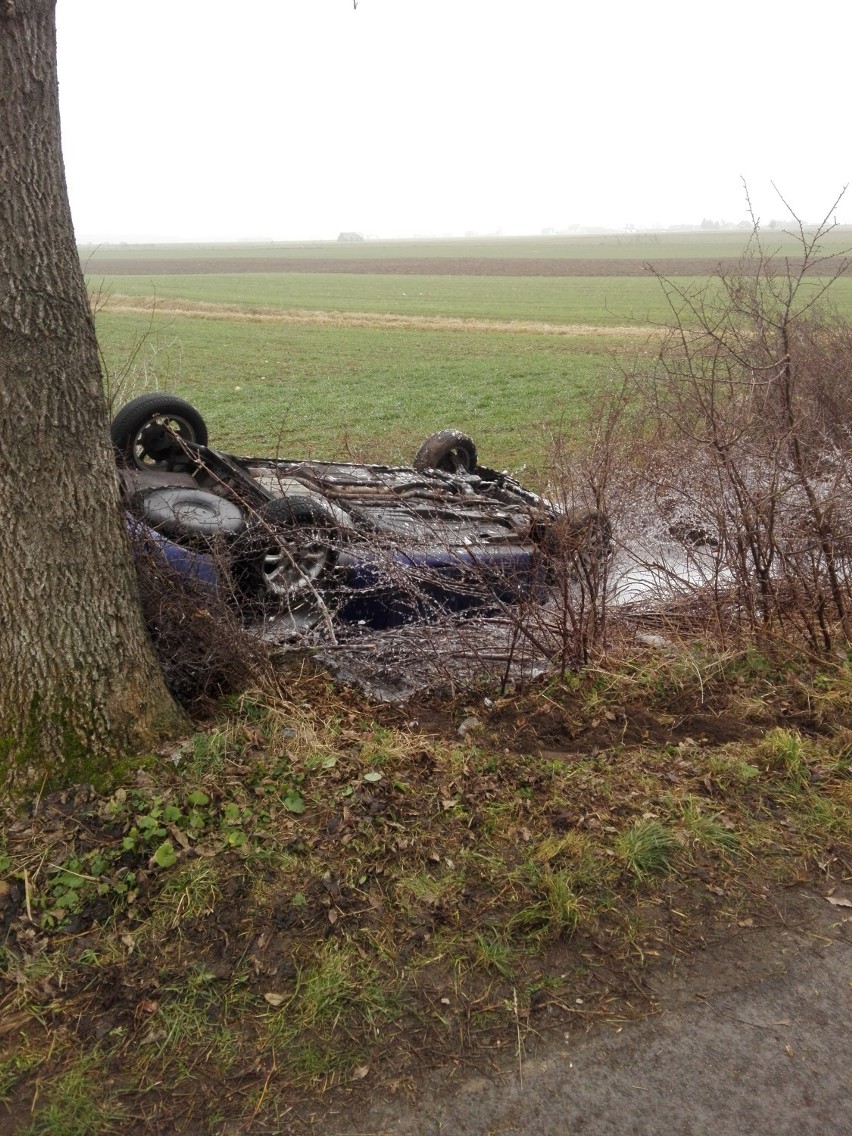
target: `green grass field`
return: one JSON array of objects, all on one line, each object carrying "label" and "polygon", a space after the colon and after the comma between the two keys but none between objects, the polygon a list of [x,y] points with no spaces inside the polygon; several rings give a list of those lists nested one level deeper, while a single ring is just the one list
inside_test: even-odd
[{"label": "green grass field", "polygon": [[543,335],[264,323],[184,317],[155,317],[153,329],[147,316],[106,312],[97,317],[101,345],[112,380],[120,382],[131,344],[141,342],[127,394],[160,388],[174,391],[198,405],[207,418],[214,443],[237,452],[328,457],[351,451],[374,460],[409,462],[420,442],[433,431],[453,425],[474,435],[486,464],[511,467],[540,464],[549,434],[578,416],[581,396],[617,372],[619,353],[626,362],[639,348],[601,339]]},{"label": "green grass field", "polygon": [[[235,273],[214,275],[122,276],[95,278],[89,282],[112,293],[145,298],[149,305],[177,300],[196,301],[218,305],[234,304],[247,309],[388,313],[406,315],[510,321],[516,320],[609,327],[666,320],[668,310],[659,282],[652,277],[409,276],[372,274]],[[678,285],[688,285],[689,278],[679,278]]]},{"label": "green grass field", "polygon": [[[88,285],[111,297],[96,319],[105,362],[123,397],[162,387],[192,399],[207,417],[215,443],[235,451],[328,457],[350,452],[369,459],[408,461],[426,434],[452,425],[473,434],[486,463],[513,469],[542,467],[552,433],[579,420],[583,396],[625,369],[641,367],[653,351],[654,327],[670,321],[671,311],[659,281],[652,276],[535,276],[387,275],[375,273],[194,273],[188,274],[95,276]],[[113,246],[96,249],[99,260],[249,257],[409,257],[413,268],[427,256],[529,257],[566,256],[644,260],[738,255],[747,235],[734,232],[596,237],[537,237],[445,242],[425,241],[247,245]],[[852,315],[852,278],[837,280],[831,295],[842,314]],[[852,234],[839,230],[826,241],[826,251],[840,251]],[[677,277],[677,288],[699,287],[706,278]]]}]

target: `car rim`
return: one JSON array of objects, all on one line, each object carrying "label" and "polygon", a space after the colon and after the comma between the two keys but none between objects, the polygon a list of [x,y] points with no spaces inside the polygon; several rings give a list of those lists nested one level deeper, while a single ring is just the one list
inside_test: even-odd
[{"label": "car rim", "polygon": [[470,466],[469,456],[466,450],[462,448],[453,448],[439,463],[439,467],[442,471],[450,473],[469,472]]},{"label": "car rim", "polygon": [[269,594],[281,599],[307,591],[322,574],[330,559],[330,549],[322,543],[281,540],[277,548],[269,550],[263,557],[261,569],[264,586]]},{"label": "car rim", "polygon": [[194,442],[196,437],[194,428],[187,420],[171,413],[153,417],[145,422],[133,438],[132,447],[133,462],[138,469],[146,469],[161,468],[168,464],[169,459],[181,441]]}]

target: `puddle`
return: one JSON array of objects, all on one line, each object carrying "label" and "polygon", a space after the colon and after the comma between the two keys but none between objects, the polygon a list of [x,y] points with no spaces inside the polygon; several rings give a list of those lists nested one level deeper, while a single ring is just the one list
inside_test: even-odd
[{"label": "puddle", "polygon": [[[498,615],[471,614],[409,624],[378,631],[359,624],[349,624],[307,608],[266,622],[259,635],[287,654],[302,654],[322,664],[337,681],[357,687],[376,700],[399,703],[423,691],[463,689],[485,683],[492,687],[516,687],[544,674],[579,666],[578,656],[571,651],[578,637],[571,623],[588,612],[589,603],[578,589],[569,612],[555,594],[539,601],[504,607]],[[613,553],[607,568],[605,615],[609,621],[629,621],[638,642],[662,648],[669,641],[655,633],[681,601],[712,589],[726,589],[733,581],[714,548],[706,545],[692,549],[648,531]]]},{"label": "puddle", "polygon": [[[257,633],[284,655],[302,655],[322,664],[338,682],[354,686],[381,702],[401,702],[428,689],[463,689],[483,683],[511,688],[561,668],[572,669],[579,664],[571,645],[577,640],[560,598],[553,594],[538,603],[528,603],[497,614],[471,614],[377,630],[336,620],[307,606],[267,621]],[[676,556],[676,550],[657,548],[653,559],[649,549],[616,552],[608,569],[606,610],[610,619],[627,610],[633,618],[646,609],[649,614],[682,589],[699,587],[707,582],[707,565]],[[590,606],[577,590],[575,618]]]}]

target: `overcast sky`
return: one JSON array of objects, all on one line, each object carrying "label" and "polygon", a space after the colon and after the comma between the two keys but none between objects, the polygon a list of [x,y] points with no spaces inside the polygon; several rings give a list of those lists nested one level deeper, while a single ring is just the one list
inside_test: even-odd
[{"label": "overcast sky", "polygon": [[[76,230],[79,240],[332,239],[343,229],[381,236],[539,232],[542,228],[656,226],[746,217],[741,177],[746,177],[761,219],[787,216],[769,186],[773,179],[805,219],[821,217],[852,174],[848,56],[852,15],[849,0],[818,0],[786,6],[776,0],[712,0],[704,5],[676,0],[612,0],[596,5],[559,0],[358,0],[283,0],[58,0],[59,73],[65,159]],[[852,190],[838,217],[852,223]]]}]

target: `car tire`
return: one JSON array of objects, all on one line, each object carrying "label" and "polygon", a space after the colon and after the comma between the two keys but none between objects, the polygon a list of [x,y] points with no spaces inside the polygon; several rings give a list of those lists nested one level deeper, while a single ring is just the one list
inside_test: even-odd
[{"label": "car tire", "polygon": [[245,531],[246,519],[243,510],[232,501],[202,489],[174,488],[158,488],[142,494],[137,500],[137,508],[143,522],[157,531],[177,541],[187,537],[211,541],[218,537],[236,538]]},{"label": "car tire", "polygon": [[332,508],[320,497],[292,494],[285,497],[273,499],[259,509],[250,521],[241,558],[244,568],[242,573],[252,597],[264,606],[292,607],[315,597],[316,584],[334,567],[338,557],[338,524]]},{"label": "car tire", "polygon": [[160,393],[152,393],[139,396],[128,403],[118,412],[111,423],[110,436],[119,457],[128,464],[142,470],[151,469],[174,468],[175,458],[181,454],[180,441],[206,446],[208,439],[206,423],[201,415],[191,404],[176,396]]},{"label": "car tire", "polygon": [[413,467],[420,472],[435,470],[448,473],[473,472],[477,466],[477,450],[474,442],[469,436],[457,430],[448,429],[432,434],[423,442],[413,460]]}]

